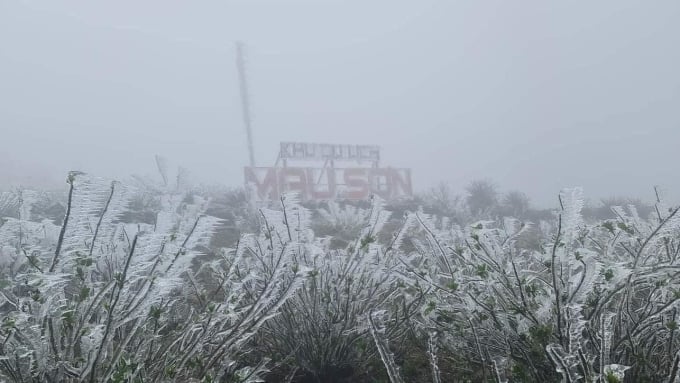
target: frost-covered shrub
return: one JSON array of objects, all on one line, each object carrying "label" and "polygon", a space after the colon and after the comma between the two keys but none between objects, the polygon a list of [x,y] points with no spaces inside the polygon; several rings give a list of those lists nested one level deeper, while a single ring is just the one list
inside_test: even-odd
[{"label": "frost-covered shrub", "polygon": [[257,208],[254,203],[248,201],[248,197],[244,188],[231,189],[219,188],[203,192],[211,197],[211,202],[208,207],[207,214],[220,218],[223,222],[210,244],[214,247],[232,247],[238,240],[242,234],[250,234],[258,232],[260,215]]},{"label": "frost-covered shrub", "polygon": [[452,350],[480,368],[479,379],[516,382],[551,381],[573,382],[608,381],[632,381],[675,382],[677,372],[679,342],[677,338],[677,313],[680,296],[680,265],[678,261],[680,226],[677,208],[669,208],[658,202],[655,218],[641,219],[634,209],[615,208],[618,219],[586,225],[579,214],[584,202],[579,188],[560,194],[560,208],[552,224],[542,223],[541,232],[548,234],[539,250],[523,248],[518,240],[529,228],[529,224],[513,219],[480,222],[464,227],[439,223],[423,213],[411,213],[406,224],[418,227],[419,233],[410,237],[417,251],[402,254],[404,282],[416,289],[427,292],[427,301],[422,314],[422,328],[439,333],[440,347]]},{"label": "frost-covered shrub", "polygon": [[[0,265],[0,381],[259,381],[268,366],[292,380],[333,381],[378,380],[409,381],[403,349],[419,353],[421,381],[449,381],[455,379],[486,382],[680,382],[680,340],[678,334],[680,299],[680,213],[658,200],[651,215],[643,217],[634,206],[613,207],[612,218],[600,221],[582,219],[583,198],[580,188],[562,191],[553,219],[532,223],[508,217],[472,222],[425,214],[421,209],[392,219],[379,199],[368,209],[329,205],[314,217],[293,195],[283,195],[278,209],[253,209],[238,192],[216,204],[207,197],[216,192],[190,188],[179,174],[177,185],[170,186],[166,175],[161,185],[140,181],[128,186],[72,172],[62,221],[45,213],[53,204],[41,193],[22,191],[0,194]],[[223,209],[233,215],[226,218],[244,232],[257,221],[260,227],[240,237],[233,249],[217,248],[211,238],[222,221],[206,213]],[[135,222],[131,207],[153,212],[153,218]],[[382,361],[383,370],[370,370]]]},{"label": "frost-covered shrub", "polygon": [[[376,358],[376,350],[370,339],[367,314],[379,310],[389,311],[393,318],[388,334],[393,337],[399,337],[405,328],[404,323],[417,307],[414,299],[399,286],[397,276],[392,271],[397,261],[389,243],[380,244],[377,235],[390,215],[383,207],[383,202],[376,198],[370,210],[366,211],[347,207],[343,210],[332,204],[328,210],[322,211],[324,222],[340,228],[350,225],[360,225],[357,235],[344,249],[332,249],[328,237],[316,238],[309,228],[310,213],[289,196],[282,198],[281,211],[263,211],[263,215],[271,225],[264,228],[267,246],[286,247],[293,251],[300,266],[306,268],[308,277],[296,295],[282,306],[280,315],[265,324],[257,340],[259,346],[264,353],[293,366],[289,373],[294,376],[306,376],[313,381],[329,381],[342,378],[352,380],[354,375],[363,372]],[[291,249],[290,242],[296,243]]]},{"label": "frost-covered shrub", "polygon": [[349,204],[342,205],[334,201],[330,201],[323,207],[316,210],[316,218],[311,224],[316,236],[323,237],[328,237],[330,241],[329,246],[333,249],[344,249],[357,239],[360,235],[362,230],[366,224],[370,211],[366,209]]},{"label": "frost-covered shrub", "polygon": [[[197,196],[189,198],[183,193],[165,193],[160,196],[160,210],[153,224],[131,224],[120,221],[134,192],[125,185],[73,172],[68,177],[69,191],[63,225],[59,228],[49,221],[32,222],[22,212],[19,218],[6,218],[0,229],[0,245],[3,257],[11,260],[10,273],[3,272],[0,299],[1,314],[0,377],[15,381],[180,381],[236,378],[240,381],[258,381],[265,364],[243,367],[233,361],[254,334],[299,287],[305,275],[284,266],[291,263],[287,253],[224,251],[221,258],[206,266],[221,277],[218,291],[209,291],[194,283],[192,260],[208,243],[218,220],[203,214],[209,201]],[[265,274],[256,264],[275,261],[276,265]],[[190,295],[199,297],[199,308],[186,303]],[[27,210],[24,204],[18,210]]]}]

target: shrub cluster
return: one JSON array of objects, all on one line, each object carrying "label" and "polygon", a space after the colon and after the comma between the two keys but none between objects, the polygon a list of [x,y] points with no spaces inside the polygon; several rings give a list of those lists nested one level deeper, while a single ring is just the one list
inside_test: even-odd
[{"label": "shrub cluster", "polygon": [[[331,204],[311,210],[292,195],[284,195],[272,206],[255,208],[238,192],[215,198],[215,191],[141,183],[123,184],[72,172],[63,209],[40,193],[23,191],[0,194],[0,211],[9,212],[0,224],[0,378],[14,382],[154,382],[177,381],[228,382],[355,382],[359,381],[508,382],[680,382],[680,344],[677,321],[680,297],[680,213],[658,200],[649,216],[642,216],[634,206],[613,208],[612,219],[583,219],[584,200],[580,189],[564,190],[559,196],[559,207],[550,219],[533,222],[498,215],[474,222],[426,213],[415,206],[406,206],[397,217],[377,198],[365,207]],[[526,200],[515,194],[512,213],[526,212]],[[237,241],[228,249],[229,240],[215,240],[225,229]],[[484,206],[479,197],[473,201],[479,214]]]}]

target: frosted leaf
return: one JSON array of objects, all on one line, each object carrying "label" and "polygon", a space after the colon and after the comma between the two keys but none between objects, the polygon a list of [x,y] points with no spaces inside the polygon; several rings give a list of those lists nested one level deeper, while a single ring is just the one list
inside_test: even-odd
[{"label": "frosted leaf", "polygon": [[503,228],[507,237],[509,238],[513,238],[522,233],[522,231],[526,230],[526,225],[518,219],[509,217],[505,217],[503,220]]},{"label": "frosted leaf", "polygon": [[591,293],[595,285],[604,278],[601,272],[603,266],[596,253],[588,249],[582,248],[574,250],[575,256],[581,262],[574,262],[574,266],[572,270],[572,274],[569,278],[570,294],[570,301],[582,302],[589,293]]},{"label": "frosted leaf", "polygon": [[411,229],[415,227],[417,223],[416,219],[414,214],[410,213],[406,215],[404,223],[394,235],[393,241],[390,246],[395,249],[399,249],[402,247],[404,240]]},{"label": "frosted leaf", "polygon": [[581,211],[584,205],[583,189],[579,187],[569,189],[564,189],[560,194],[560,199],[563,207],[562,214],[562,230],[564,234],[564,241],[568,246],[577,236],[577,230],[582,224],[582,220]]},{"label": "frosted leaf", "polygon": [[223,220],[209,216],[201,216],[198,220],[196,226],[188,240],[185,247],[189,249],[193,249],[199,246],[207,247],[218,226]]},{"label": "frosted leaf", "polygon": [[604,376],[605,380],[609,381],[610,376],[614,377],[620,382],[624,382],[625,372],[632,367],[618,364],[609,364],[604,367]]},{"label": "frosted leaf", "polygon": [[259,373],[251,368],[247,367],[236,372],[236,375],[239,382],[248,383],[255,383],[266,382],[262,377],[267,371],[266,369],[262,369]]},{"label": "frosted leaf", "polygon": [[81,336],[81,342],[84,354],[89,354],[89,353],[97,350],[101,345],[103,339],[103,335],[105,327],[104,325],[99,325],[89,328],[85,335]]},{"label": "frosted leaf", "polygon": [[568,354],[561,345],[555,344],[548,344],[546,347],[546,352],[552,361],[556,371],[562,378],[560,381],[564,383],[569,382],[574,382],[583,377],[580,373],[578,367],[579,363],[576,356]]},{"label": "frosted leaf", "polygon": [[363,235],[368,235],[375,236],[381,231],[384,225],[389,219],[392,214],[384,209],[385,201],[380,197],[376,195],[372,195],[371,200],[372,204],[368,220],[368,224],[366,229]]},{"label": "frosted leaf", "polygon": [[310,229],[311,225],[311,214],[308,209],[304,208],[301,203],[301,197],[299,193],[286,193],[281,196],[281,203],[284,214],[285,222],[288,222],[289,226],[286,231],[291,235],[291,240],[300,243],[310,242],[313,238],[313,234]]},{"label": "frosted leaf", "polygon": [[335,201],[328,202],[327,208],[318,209],[317,211],[324,224],[333,227],[345,229],[349,229],[363,225],[368,218],[368,211],[348,204],[342,207]]}]

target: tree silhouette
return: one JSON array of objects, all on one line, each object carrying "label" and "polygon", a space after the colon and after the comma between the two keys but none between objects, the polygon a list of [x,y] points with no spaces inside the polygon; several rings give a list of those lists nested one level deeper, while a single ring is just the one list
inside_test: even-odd
[{"label": "tree silhouette", "polygon": [[498,204],[498,193],[496,185],[489,180],[473,180],[466,188],[467,195],[466,200],[467,205],[473,215],[478,216],[489,214],[497,208]]}]

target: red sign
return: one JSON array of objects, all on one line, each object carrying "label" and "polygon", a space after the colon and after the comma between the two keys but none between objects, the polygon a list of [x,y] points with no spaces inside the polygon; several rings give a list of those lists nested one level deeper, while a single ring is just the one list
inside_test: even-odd
[{"label": "red sign", "polygon": [[245,167],[245,183],[252,186],[256,193],[255,198],[259,200],[273,200],[279,198],[281,193],[294,191],[300,193],[304,200],[324,200],[343,199],[360,200],[367,199],[371,194],[375,194],[387,200],[412,196],[412,189],[410,169],[381,168],[313,168],[291,167]]},{"label": "red sign", "polygon": [[283,159],[306,160],[314,160],[318,161],[331,160],[362,161],[369,161],[377,164],[380,159],[380,150],[378,146],[364,145],[349,145],[327,144],[301,143],[291,142],[284,142],[280,144],[279,157]]}]

